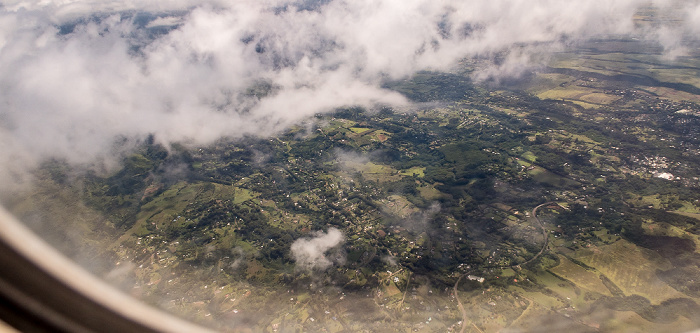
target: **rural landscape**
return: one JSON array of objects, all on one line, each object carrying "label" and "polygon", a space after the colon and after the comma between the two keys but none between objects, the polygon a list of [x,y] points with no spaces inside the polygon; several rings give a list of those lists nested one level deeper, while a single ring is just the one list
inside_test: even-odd
[{"label": "rural landscape", "polygon": [[[649,46],[632,40],[600,40],[583,43],[576,51],[556,54],[548,67],[509,83],[474,83],[468,78],[473,62],[454,72],[419,72],[409,79],[385,84],[415,102],[413,108],[341,108],[328,115],[317,115],[273,138],[222,139],[214,145],[192,148],[181,144],[166,148],[150,139],[123,160],[123,168],[112,175],[78,172],[60,160],[46,161],[37,172],[40,187],[11,199],[7,207],[60,250],[133,296],[206,326],[225,331],[316,332],[515,332],[565,329],[572,332],[681,332],[700,327],[700,190],[700,89],[698,57],[683,57],[670,62],[648,51]],[[252,93],[269,94],[271,87],[259,86]]]},{"label": "rural landscape", "polygon": [[695,1],[491,1],[407,1],[275,0],[256,2],[189,1],[95,2],[78,0],[60,2],[10,0],[0,10],[0,122],[0,203],[60,252],[127,295],[208,328],[224,332],[687,332],[700,329],[700,50],[696,36],[700,28],[700,5]]}]

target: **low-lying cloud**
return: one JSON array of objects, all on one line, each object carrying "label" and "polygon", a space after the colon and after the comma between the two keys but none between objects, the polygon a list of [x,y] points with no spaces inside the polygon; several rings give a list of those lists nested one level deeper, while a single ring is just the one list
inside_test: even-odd
[{"label": "low-lying cloud", "polygon": [[[444,0],[334,0],[192,1],[188,0],[128,1],[66,0],[62,1],[10,0],[0,5],[0,141],[0,180],[7,185],[21,179],[24,171],[46,158],[62,158],[73,164],[108,166],[115,150],[130,148],[114,145],[117,138],[136,143],[151,134],[162,143],[208,144],[223,136],[272,135],[315,114],[344,106],[407,105],[405,97],[380,87],[384,81],[404,78],[419,70],[450,70],[466,57],[500,57],[500,63],[475,73],[477,80],[518,74],[530,66],[544,64],[547,51],[560,49],[578,40],[604,35],[627,34],[658,41],[670,51],[680,54],[700,29],[700,5],[695,1],[654,1],[652,5],[681,19],[642,26],[634,25],[633,16],[650,2],[639,0],[484,0],[466,1]],[[250,93],[260,86],[269,87],[264,93]]]},{"label": "low-lying cloud", "polygon": [[338,247],[343,244],[345,238],[342,232],[335,228],[330,228],[327,233],[320,231],[314,233],[312,238],[301,238],[296,240],[291,246],[291,253],[293,258],[296,263],[297,267],[303,270],[324,270],[335,264],[342,264],[344,260],[343,250]]},{"label": "low-lying cloud", "polygon": [[426,209],[419,212],[415,213],[404,219],[399,220],[399,224],[409,230],[417,233],[430,230],[431,229],[429,226],[431,220],[441,211],[441,207],[439,203],[435,202]]}]

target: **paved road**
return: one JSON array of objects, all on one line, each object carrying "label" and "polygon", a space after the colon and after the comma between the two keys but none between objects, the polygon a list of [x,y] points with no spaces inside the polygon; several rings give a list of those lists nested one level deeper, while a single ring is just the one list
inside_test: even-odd
[{"label": "paved road", "polygon": [[[531,214],[541,229],[543,236],[544,240],[543,245],[540,251],[532,258],[524,262],[517,265],[512,266],[513,268],[528,264],[536,259],[543,254],[546,249],[548,245],[548,234],[546,229],[542,223],[537,216],[537,210],[542,207],[547,205],[556,204],[556,202],[547,202],[537,206],[532,210]],[[507,267],[502,267],[505,268]]]}]

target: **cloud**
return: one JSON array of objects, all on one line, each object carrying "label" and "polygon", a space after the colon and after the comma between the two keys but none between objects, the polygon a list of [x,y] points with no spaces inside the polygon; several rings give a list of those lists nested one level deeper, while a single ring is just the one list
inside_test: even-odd
[{"label": "cloud", "polygon": [[420,232],[424,231],[429,230],[429,223],[441,210],[441,205],[437,202],[433,202],[429,208],[416,213],[401,221],[400,222],[401,225],[414,232]]},{"label": "cloud", "polygon": [[371,161],[369,160],[381,153],[379,152],[363,153],[340,149],[338,148],[333,151],[335,157],[335,161],[338,163],[338,167],[343,171],[349,173],[354,173],[362,170],[364,165]]},{"label": "cloud", "polygon": [[337,247],[343,243],[345,238],[342,232],[335,228],[330,228],[327,233],[320,231],[314,233],[312,238],[301,238],[296,240],[291,246],[291,254],[298,267],[305,270],[324,270],[336,263],[343,263],[344,257]]},{"label": "cloud", "polygon": [[[57,157],[74,164],[110,166],[116,150],[128,151],[129,147],[114,146],[117,139],[135,144],[152,134],[161,143],[209,144],[222,137],[261,136],[273,135],[316,114],[345,106],[408,105],[403,95],[381,88],[383,81],[401,79],[419,70],[450,70],[462,59],[471,57],[502,58],[500,62],[475,73],[477,80],[523,73],[526,69],[546,62],[548,52],[561,49],[571,42],[600,35],[635,34],[662,42],[672,53],[682,49],[699,29],[700,6],[689,4],[683,21],[642,28],[636,27],[632,18],[647,1],[637,0],[473,0],[290,1],[280,0],[246,1],[125,1],[67,0],[60,1],[10,0],[0,6],[0,126],[0,182],[14,182],[44,158]],[[664,11],[673,11],[675,1],[657,1],[653,5]],[[251,93],[251,87],[269,87],[263,94]]]}]

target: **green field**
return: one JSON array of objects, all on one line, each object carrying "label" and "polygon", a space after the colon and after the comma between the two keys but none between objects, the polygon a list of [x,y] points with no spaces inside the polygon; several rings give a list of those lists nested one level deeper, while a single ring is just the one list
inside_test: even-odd
[{"label": "green field", "polygon": [[[468,80],[469,67],[453,73],[421,72],[404,81],[385,84],[421,107],[402,109],[383,107],[377,113],[350,107],[312,117],[313,131],[300,124],[266,138],[224,139],[203,147],[163,147],[146,141],[125,157],[122,169],[100,173],[81,172],[58,161],[47,162],[36,173],[38,187],[16,196],[7,206],[55,243],[67,240],[73,245],[61,249],[88,264],[106,258],[92,269],[135,296],[213,328],[258,332],[387,332],[458,332],[538,331],[681,331],[700,327],[696,277],[700,242],[700,194],[697,130],[700,126],[697,69],[698,61],[682,58],[675,65],[658,57],[609,50],[612,44],[592,41],[594,47],[555,55],[546,68],[511,85],[496,88]],[[655,177],[660,171],[674,174],[672,181]],[[333,243],[327,239],[332,229],[341,234]],[[66,227],[47,217],[69,221]],[[552,321],[562,326],[550,329]]]}]

